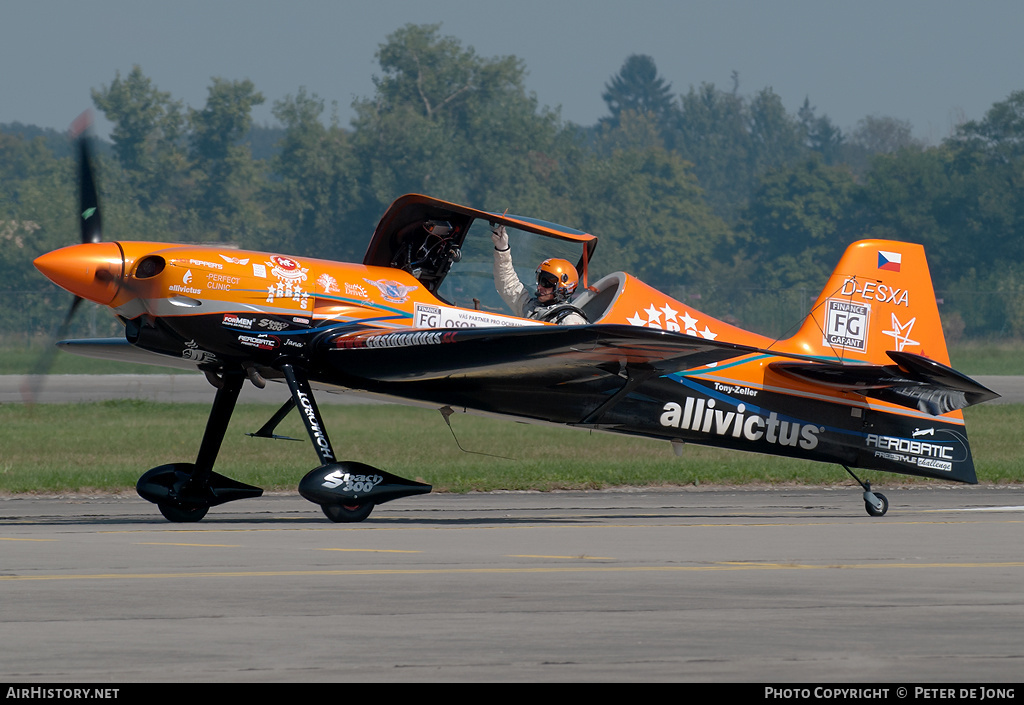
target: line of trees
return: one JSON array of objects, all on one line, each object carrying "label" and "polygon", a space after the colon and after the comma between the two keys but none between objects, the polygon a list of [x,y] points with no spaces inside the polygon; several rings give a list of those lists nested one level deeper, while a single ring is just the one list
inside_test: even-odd
[{"label": "line of trees", "polygon": [[[490,210],[530,215],[596,233],[601,239],[595,266],[602,272],[624,269],[703,310],[773,335],[797,325],[848,243],[868,236],[924,243],[950,336],[1024,334],[1024,191],[1024,91],[1014,92],[978,121],[964,123],[937,147],[914,140],[909,123],[887,117],[867,116],[847,135],[807,101],[792,115],[771,88],[742,95],[736,74],[727,90],[708,83],[675,94],[649,56],[631,55],[604,88],[608,115],[591,127],[568,123],[524,89],[525,64],[514,56],[484,57],[433,25],[407,25],[380,45],[374,95],[355,101],[355,118],[344,128],[321,98],[303,89],[273,104],[275,127],[253,127],[251,110],[266,100],[252,82],[214,78],[203,108],[190,108],[156,87],[139,66],[92,91],[94,105],[114,126],[100,169],[107,239],[216,242],[328,258],[360,260],[375,223],[392,200],[406,192],[420,192]],[[63,307],[59,293],[30,266],[33,256],[76,240],[74,168],[67,150],[50,136],[19,125],[0,129],[0,255],[7,292],[40,292],[0,314],[0,330],[48,329]]]}]

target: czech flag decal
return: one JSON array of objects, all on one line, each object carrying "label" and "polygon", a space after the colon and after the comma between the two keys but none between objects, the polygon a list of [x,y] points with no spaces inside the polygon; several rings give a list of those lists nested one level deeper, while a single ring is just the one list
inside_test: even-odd
[{"label": "czech flag decal", "polygon": [[890,271],[899,272],[901,267],[901,253],[888,252],[884,251],[878,251],[878,269]]}]

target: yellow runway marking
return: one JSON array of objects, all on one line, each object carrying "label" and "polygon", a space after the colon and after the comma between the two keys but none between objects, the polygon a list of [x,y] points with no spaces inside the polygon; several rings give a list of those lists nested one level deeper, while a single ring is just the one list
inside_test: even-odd
[{"label": "yellow runway marking", "polygon": [[27,538],[0,537],[0,541],[18,541],[41,542],[48,542],[57,541],[57,539],[49,539]]},{"label": "yellow runway marking", "polygon": [[579,559],[584,560],[616,560],[612,557],[605,557],[582,555],[577,555],[573,556],[567,555],[548,555],[526,554],[510,554],[505,557],[516,558],[535,558],[556,559],[575,560]]},{"label": "yellow runway marking", "polygon": [[1024,562],[965,563],[910,563],[824,564],[728,563],[694,566],[655,566],[553,567],[535,568],[519,567],[495,568],[371,569],[288,571],[187,572],[118,574],[114,573],[52,575],[0,576],[0,582],[27,581],[168,579],[177,578],[233,578],[317,576],[324,577],[407,575],[510,574],[543,573],[675,573],[754,570],[888,569],[947,569],[951,568],[990,569],[1023,568]]},{"label": "yellow runway marking", "polygon": [[1024,567],[1024,562],[988,563],[898,563],[872,564],[832,564],[814,565],[804,564],[749,562],[728,562],[721,565],[741,567],[745,569],[756,569],[789,570],[795,569],[804,570],[831,569],[875,569],[879,568],[894,569],[917,568],[991,568]]},{"label": "yellow runway marking", "polygon": [[385,553],[421,553],[424,551],[416,550],[381,549],[366,549],[344,548],[321,548],[313,550],[352,552]]},{"label": "yellow runway marking", "polygon": [[146,545],[169,546],[194,547],[226,547],[237,548],[241,545],[221,544],[210,544],[188,543],[160,542],[140,542],[135,545]]}]

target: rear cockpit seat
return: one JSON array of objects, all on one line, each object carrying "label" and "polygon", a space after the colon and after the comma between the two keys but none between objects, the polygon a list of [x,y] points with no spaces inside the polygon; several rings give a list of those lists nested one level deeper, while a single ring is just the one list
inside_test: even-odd
[{"label": "rear cockpit seat", "polygon": [[602,278],[588,288],[572,302],[574,306],[582,310],[590,323],[597,323],[608,313],[623,290],[626,280],[626,275],[622,272],[614,272]]}]

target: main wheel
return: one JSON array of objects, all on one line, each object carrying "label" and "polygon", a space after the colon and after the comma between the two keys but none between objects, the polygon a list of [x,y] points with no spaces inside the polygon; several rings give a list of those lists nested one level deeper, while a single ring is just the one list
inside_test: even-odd
[{"label": "main wheel", "polygon": [[159,503],[158,507],[161,513],[168,520],[175,523],[192,522],[197,522],[203,519],[207,513],[209,508],[208,506],[202,506],[185,508],[166,503]]},{"label": "main wheel", "polygon": [[374,504],[372,503],[344,505],[338,504],[327,504],[321,505],[323,512],[332,522],[339,523],[345,523],[358,522],[362,521],[368,517],[372,511]]},{"label": "main wheel", "polygon": [[867,513],[871,516],[884,516],[888,509],[888,499],[882,494],[875,491],[874,495],[881,503],[881,509],[877,508],[871,503],[865,500],[865,506]]}]

